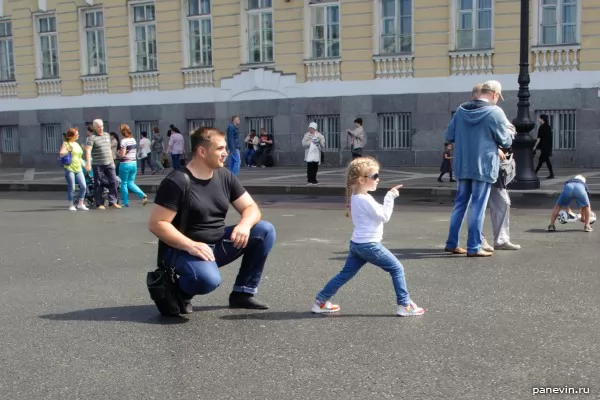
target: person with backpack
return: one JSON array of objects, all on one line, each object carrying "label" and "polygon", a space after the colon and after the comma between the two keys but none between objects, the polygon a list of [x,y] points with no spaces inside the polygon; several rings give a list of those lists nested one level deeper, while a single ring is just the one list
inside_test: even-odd
[{"label": "person with backpack", "polygon": [[[186,314],[193,312],[191,299],[195,296],[208,294],[221,285],[220,268],[242,257],[241,266],[229,297],[230,308],[267,309],[268,305],[255,298],[267,259],[276,241],[275,228],[271,223],[263,220],[258,206],[231,170],[223,168],[227,155],[227,145],[224,133],[214,128],[202,127],[191,133],[192,160],[183,168],[172,172],[161,183],[156,194],[149,221],[149,229],[159,240],[158,264],[173,268],[178,276],[178,294],[182,301],[181,313]],[[226,226],[224,222],[231,204],[241,216],[241,220],[235,225]]]}]

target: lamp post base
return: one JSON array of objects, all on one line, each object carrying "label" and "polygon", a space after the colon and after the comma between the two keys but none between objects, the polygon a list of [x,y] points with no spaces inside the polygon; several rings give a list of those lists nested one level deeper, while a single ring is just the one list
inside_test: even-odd
[{"label": "lamp post base", "polygon": [[519,135],[519,133],[513,142],[512,147],[515,159],[516,167],[516,175],[514,180],[509,185],[509,189],[520,190],[532,190],[540,188],[540,181],[534,171],[533,162],[534,164],[533,150],[536,140],[531,138],[529,135]]}]

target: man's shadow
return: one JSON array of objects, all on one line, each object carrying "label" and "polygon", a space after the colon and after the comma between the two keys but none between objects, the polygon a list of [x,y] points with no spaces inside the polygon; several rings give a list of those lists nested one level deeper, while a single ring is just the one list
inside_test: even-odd
[{"label": "man's shadow", "polygon": [[[154,305],[138,305],[136,306],[128,306],[100,308],[80,310],[65,313],[41,315],[40,318],[56,321],[90,321],[113,322],[130,322],[157,325],[170,325],[186,323],[190,320],[182,316],[176,317],[164,317],[160,315],[157,309]],[[226,306],[202,306],[200,307],[194,307],[194,312],[201,312],[212,311],[227,308]]]}]

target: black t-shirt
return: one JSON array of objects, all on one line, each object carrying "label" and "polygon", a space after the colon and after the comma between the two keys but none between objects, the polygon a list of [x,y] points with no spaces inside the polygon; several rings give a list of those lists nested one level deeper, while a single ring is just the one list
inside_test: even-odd
[{"label": "black t-shirt", "polygon": [[[184,172],[190,177],[190,200],[185,235],[195,241],[213,245],[223,238],[225,223],[225,218],[231,203],[243,195],[246,191],[237,178],[228,169],[222,168],[215,170],[212,178],[208,180],[197,179],[186,168]],[[186,182],[182,172],[177,172],[166,177],[161,183],[156,194],[154,203],[174,211],[179,211],[183,203],[183,195]],[[179,215],[176,215],[173,225],[179,229]]]}]

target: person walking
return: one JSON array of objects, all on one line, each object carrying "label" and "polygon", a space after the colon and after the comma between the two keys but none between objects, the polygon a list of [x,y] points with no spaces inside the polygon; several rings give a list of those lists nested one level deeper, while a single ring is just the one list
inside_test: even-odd
[{"label": "person walking", "polygon": [[151,155],[151,142],[148,138],[148,133],[144,131],[140,133],[141,137],[139,147],[139,155],[141,167],[141,174],[144,175],[145,173],[145,166],[147,163],[151,170],[153,176],[156,172],[151,162],[150,153]]},{"label": "person walking", "polygon": [[116,209],[122,208],[118,203],[117,195],[118,183],[114,161],[112,156],[110,135],[103,130],[103,120],[97,119],[92,122],[94,133],[87,138],[85,147],[86,159],[85,168],[87,172],[93,171],[96,207],[100,210],[105,210],[103,195],[104,186],[108,188],[108,195],[109,207]]},{"label": "person walking", "polygon": [[319,184],[317,178],[318,168],[321,162],[321,152],[325,145],[325,138],[321,133],[317,131],[318,125],[314,122],[309,123],[309,131],[305,133],[302,142],[302,144],[305,149],[305,155],[304,159],[307,164],[307,185],[315,185]]},{"label": "person walking", "polygon": [[231,172],[236,176],[238,175],[241,164],[241,158],[240,154],[241,144],[240,132],[239,127],[240,123],[240,119],[237,115],[232,117],[231,122],[227,128],[227,150],[229,154],[229,162],[228,167]]},{"label": "person walking", "polygon": [[[448,236],[444,251],[456,254],[466,254],[470,257],[486,257],[494,254],[481,249],[483,223],[491,186],[498,179],[499,163],[498,147],[507,148],[511,146],[514,132],[509,129],[508,120],[502,109],[495,104],[502,98],[501,85],[498,81],[487,81],[482,85],[480,97],[459,106],[447,129],[445,141],[454,145],[454,170],[458,183],[456,198],[451,216]],[[469,203],[470,203],[468,238],[466,250],[458,246],[460,228]]]},{"label": "person walking", "polygon": [[185,150],[184,139],[178,129],[173,125],[171,125],[171,134],[169,140],[167,152],[171,155],[172,161],[172,166],[175,171],[181,168],[181,163],[183,155]]},{"label": "person walking", "polygon": [[442,163],[440,169],[440,174],[438,178],[438,182],[443,182],[442,178],[447,172],[449,175],[449,182],[457,182],[453,178],[453,174],[452,161],[453,157],[452,150],[452,144],[446,142],[445,146],[445,150],[443,154],[443,158]]},{"label": "person walking", "polygon": [[540,125],[538,129],[538,136],[533,149],[534,153],[538,149],[540,150],[540,154],[537,166],[535,172],[537,173],[545,162],[550,174],[546,179],[554,179],[553,167],[550,159],[552,155],[553,137],[552,129],[549,123],[548,115],[542,114],[539,118]]},{"label": "person walking", "polygon": [[162,174],[164,171],[164,167],[162,164],[163,157],[165,153],[165,150],[163,138],[158,127],[154,127],[151,142],[151,161],[154,166],[155,170]]},{"label": "person walking", "polygon": [[120,154],[122,159],[120,165],[121,192],[122,204],[125,207],[129,207],[129,191],[130,191],[137,195],[142,201],[142,205],[146,205],[148,201],[147,195],[135,184],[135,181],[137,173],[137,156],[138,152],[136,142],[128,125],[124,124],[120,124],[120,130],[122,137]]},{"label": "person walking", "polygon": [[350,147],[352,158],[353,159],[357,158],[362,156],[363,152],[363,148],[366,140],[365,133],[363,127],[363,122],[362,118],[356,118],[354,121],[355,129],[351,130],[347,130],[347,134],[350,140]]},{"label": "person walking", "polygon": [[[69,128],[65,134],[64,140],[59,151],[60,158],[67,156],[70,152],[71,161],[67,164],[64,164],[65,176],[67,183],[67,197],[69,205],[68,210],[73,211],[79,210],[84,211],[90,210],[84,204],[85,197],[87,189],[84,174],[82,168],[82,162],[83,150],[77,141],[79,138],[79,131],[75,128]],[[76,207],[73,202],[73,193],[76,182],[79,188],[78,203]]]}]

